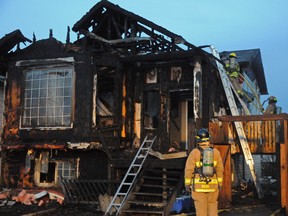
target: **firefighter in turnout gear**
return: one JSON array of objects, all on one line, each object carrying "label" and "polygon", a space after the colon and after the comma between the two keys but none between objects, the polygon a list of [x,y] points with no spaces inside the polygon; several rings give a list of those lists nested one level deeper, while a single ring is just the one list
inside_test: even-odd
[{"label": "firefighter in turnout gear", "polygon": [[239,96],[242,98],[244,95],[242,88],[242,87],[239,81],[240,75],[240,67],[236,59],[237,58],[236,53],[233,52],[229,54],[229,60],[225,62],[225,66],[226,68],[227,74],[231,82]]},{"label": "firefighter in turnout gear", "polygon": [[191,192],[192,199],[194,200],[194,204],[196,211],[196,216],[218,216],[218,200],[219,190],[222,185],[223,179],[223,171],[224,169],[221,156],[219,150],[213,148],[213,147],[210,143],[210,137],[209,133],[207,129],[201,128],[197,133],[196,137],[197,147],[191,151],[186,161],[185,170],[185,183],[186,191]]},{"label": "firefighter in turnout gear", "polygon": [[264,114],[264,115],[269,114],[276,114],[277,106],[276,107],[277,99],[277,98],[273,96],[270,96],[268,99],[268,106],[267,106],[265,111]]}]

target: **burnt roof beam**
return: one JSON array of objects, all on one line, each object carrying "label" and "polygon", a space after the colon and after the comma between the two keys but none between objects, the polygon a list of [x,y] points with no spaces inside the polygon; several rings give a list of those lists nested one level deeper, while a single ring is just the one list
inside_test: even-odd
[{"label": "burnt roof beam", "polygon": [[[148,26],[152,29],[154,29],[163,34],[173,39],[175,39],[175,41],[183,41],[184,39],[179,35],[175,34],[172,32],[140,16],[126,10],[125,10],[117,5],[112,4],[108,1],[102,1],[97,4],[79,21],[73,26],[72,30],[78,32],[81,28],[82,25],[86,26],[90,25],[89,19],[90,21],[101,8],[101,7],[106,9],[106,11],[110,10],[118,14],[118,15],[127,17],[135,22],[141,23],[146,26]],[[128,31],[128,28],[124,29]],[[124,32],[127,33],[127,31]]]},{"label": "burnt roof beam", "polygon": [[117,23],[114,16],[111,17],[111,18],[113,25],[115,28],[115,30],[119,38],[122,38],[122,36],[117,24]]},{"label": "burnt roof beam", "polygon": [[151,37],[158,41],[160,41],[160,43],[165,43],[171,45],[171,47],[173,47],[176,52],[176,50],[183,51],[183,49],[175,44],[174,44],[171,42],[165,39],[163,35],[162,36],[155,33],[151,31],[143,26],[139,24],[137,26],[138,29]]},{"label": "burnt roof beam", "polygon": [[112,45],[114,44],[114,45],[122,43],[126,43],[142,41],[153,41],[153,39],[149,37],[132,37],[124,39],[122,39],[108,40],[92,32],[81,30],[80,29],[80,33],[85,35],[86,36],[101,42]]}]

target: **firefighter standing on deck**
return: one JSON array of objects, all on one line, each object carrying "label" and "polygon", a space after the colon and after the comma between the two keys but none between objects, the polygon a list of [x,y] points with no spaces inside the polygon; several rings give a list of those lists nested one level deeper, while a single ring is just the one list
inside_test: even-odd
[{"label": "firefighter standing on deck", "polygon": [[229,54],[229,59],[226,63],[225,61],[225,65],[227,73],[227,74],[230,80],[236,91],[241,98],[244,96],[242,89],[242,87],[239,81],[240,71],[240,67],[236,59],[237,58],[236,53],[233,52]]},{"label": "firefighter standing on deck", "polygon": [[276,114],[277,106],[276,107],[277,99],[277,98],[273,96],[270,96],[268,99],[268,106],[267,106],[265,111],[264,114],[264,115],[267,114]]},{"label": "firefighter standing on deck", "polygon": [[218,201],[219,189],[222,185],[223,179],[223,171],[224,169],[221,156],[219,150],[213,149],[211,145],[209,140],[210,138],[208,130],[203,128],[198,131],[196,137],[197,144],[197,148],[193,149],[189,155],[186,162],[185,169],[185,186],[187,191],[190,192],[192,191],[192,198],[194,202],[195,207],[197,216],[218,216]]}]

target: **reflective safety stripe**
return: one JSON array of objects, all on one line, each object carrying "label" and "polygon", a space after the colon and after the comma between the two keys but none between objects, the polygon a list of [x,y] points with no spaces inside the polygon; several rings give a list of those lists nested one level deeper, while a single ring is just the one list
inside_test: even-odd
[{"label": "reflective safety stripe", "polygon": [[238,72],[231,72],[227,74],[231,77],[233,77],[238,78],[239,74]]},{"label": "reflective safety stripe", "polygon": [[208,185],[213,184],[218,184],[218,183],[217,179],[210,179],[211,181],[210,180],[208,184],[204,181],[202,180],[201,182],[200,178],[195,178],[195,179],[194,183],[197,184],[204,184]]},{"label": "reflective safety stripe", "polygon": [[217,189],[216,188],[214,189],[195,189],[196,192],[213,192]]},{"label": "reflective safety stripe", "polygon": [[185,178],[185,183],[184,181],[185,187],[187,185],[191,185],[191,179],[189,178]]},{"label": "reflective safety stripe", "polygon": [[218,182],[219,184],[215,174],[212,178],[211,177],[207,183],[205,180],[206,179],[201,179],[199,174],[196,174],[194,179],[193,180],[193,190],[197,192],[214,192],[218,187]]}]

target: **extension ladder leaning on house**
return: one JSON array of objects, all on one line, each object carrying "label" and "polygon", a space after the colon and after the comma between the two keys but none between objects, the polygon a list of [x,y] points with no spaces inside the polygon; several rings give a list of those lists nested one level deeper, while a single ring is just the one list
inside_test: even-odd
[{"label": "extension ladder leaning on house", "polygon": [[144,163],[156,139],[155,135],[152,139],[147,136],[146,136],[142,143],[133,160],[131,164],[115,194],[105,213],[105,216],[106,216],[110,215],[112,210],[114,210],[113,214],[118,215],[119,215],[129,193]]},{"label": "extension ladder leaning on house", "polygon": [[[236,95],[244,110],[247,115],[251,115],[244,101],[240,98],[231,82],[221,61],[220,56],[217,50],[214,46],[210,46],[211,51],[213,56],[216,58],[216,62],[221,79],[223,86],[228,102],[231,113],[234,116],[239,116],[239,112],[235,101],[234,95]],[[257,177],[254,165],[254,161],[247,141],[245,132],[243,126],[242,122],[238,122],[234,122],[238,136],[244,156],[246,162],[249,167],[251,174],[253,180],[258,194],[259,199],[263,198],[263,194],[261,186]],[[233,94],[233,90],[234,92],[236,94]]]}]

